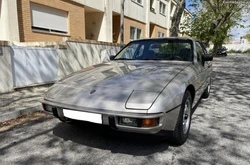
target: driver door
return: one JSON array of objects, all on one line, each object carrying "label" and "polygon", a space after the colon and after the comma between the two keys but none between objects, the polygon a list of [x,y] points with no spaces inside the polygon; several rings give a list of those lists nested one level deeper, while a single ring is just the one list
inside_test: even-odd
[{"label": "driver door", "polygon": [[206,54],[205,50],[204,50],[202,45],[197,41],[196,40],[196,45],[197,61],[196,67],[198,70],[198,79],[197,83],[198,85],[197,94],[196,92],[197,97],[195,98],[199,99],[203,93],[204,89],[205,91],[206,86],[205,84],[207,75],[206,74],[207,65],[205,63],[203,66],[202,56]]}]

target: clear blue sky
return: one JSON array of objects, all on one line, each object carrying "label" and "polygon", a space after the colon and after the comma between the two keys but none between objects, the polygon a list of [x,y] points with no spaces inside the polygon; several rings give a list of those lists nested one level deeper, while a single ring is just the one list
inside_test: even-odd
[{"label": "clear blue sky", "polygon": [[192,7],[189,7],[190,1],[188,0],[186,0],[186,8],[190,11],[192,12],[193,11]]}]

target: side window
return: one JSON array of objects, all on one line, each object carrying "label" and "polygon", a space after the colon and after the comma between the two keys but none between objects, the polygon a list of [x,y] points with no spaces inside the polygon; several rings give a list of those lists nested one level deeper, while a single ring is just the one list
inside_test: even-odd
[{"label": "side window", "polygon": [[199,42],[196,42],[196,46],[197,56],[197,61],[201,63],[202,59],[202,55],[204,55],[204,51],[201,46]]},{"label": "side window", "polygon": [[134,58],[141,59],[144,51],[144,45],[141,45],[135,54],[136,57]]}]

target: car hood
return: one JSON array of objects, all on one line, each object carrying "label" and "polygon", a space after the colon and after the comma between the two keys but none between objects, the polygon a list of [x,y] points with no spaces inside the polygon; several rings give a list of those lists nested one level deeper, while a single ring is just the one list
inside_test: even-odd
[{"label": "car hood", "polygon": [[148,61],[144,62],[140,61],[117,62],[113,61],[111,62],[92,66],[72,74],[53,85],[47,93],[45,99],[57,102],[74,105],[93,108],[99,108],[113,110],[118,108],[123,109],[124,107],[133,109],[133,107],[137,109],[148,109],[163,89],[180,71],[186,67],[190,63],[184,62],[166,62]]}]

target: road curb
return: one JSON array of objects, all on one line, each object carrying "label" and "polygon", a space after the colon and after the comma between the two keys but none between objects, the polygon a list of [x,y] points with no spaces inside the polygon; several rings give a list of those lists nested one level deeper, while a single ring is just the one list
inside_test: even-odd
[{"label": "road curb", "polygon": [[0,115],[0,122],[4,122],[10,120],[15,119],[19,117],[27,114],[33,112],[42,111],[42,105],[40,104],[35,106],[30,107],[20,108],[12,110],[9,110],[8,112],[1,114]]}]

